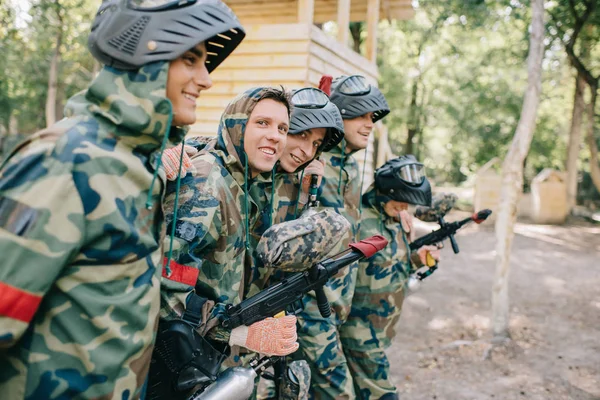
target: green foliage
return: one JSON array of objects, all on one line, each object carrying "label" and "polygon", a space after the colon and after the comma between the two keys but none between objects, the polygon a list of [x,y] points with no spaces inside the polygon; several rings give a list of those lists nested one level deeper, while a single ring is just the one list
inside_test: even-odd
[{"label": "green foliage", "polygon": [[[413,20],[380,24],[380,56],[378,61],[381,75],[381,85],[392,108],[391,116],[386,120],[393,152],[403,154],[408,129],[417,125],[420,131],[413,150],[425,162],[431,176],[439,183],[459,183],[471,178],[480,167],[494,157],[503,158],[507,152],[519,120],[527,76],[526,63],[528,48],[529,5],[515,0],[507,1],[421,1]],[[566,156],[566,145],[572,105],[574,74],[562,49],[548,41],[543,70],[543,89],[536,130],[529,155],[526,161],[525,178],[527,182],[545,167],[563,168]],[[412,88],[417,83],[416,110],[411,110]]]},{"label": "green foliage", "polygon": [[33,0],[16,2],[0,2],[0,40],[3,56],[0,60],[0,124],[8,130],[9,119],[12,113],[17,119],[19,132],[31,133],[46,126],[44,111],[48,86],[48,77],[50,61],[56,45],[57,33],[62,29],[61,60],[59,67],[59,83],[57,109],[62,110],[66,99],[87,86],[91,80],[94,61],[87,49],[86,42],[93,14],[98,6],[98,1],[90,0]]}]

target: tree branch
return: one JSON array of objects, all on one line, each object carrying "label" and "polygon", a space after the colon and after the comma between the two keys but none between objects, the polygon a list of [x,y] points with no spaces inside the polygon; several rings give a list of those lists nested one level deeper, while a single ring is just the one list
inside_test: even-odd
[{"label": "tree branch", "polygon": [[575,18],[576,21],[579,21],[580,17],[577,12],[575,7],[575,3],[574,0],[569,0],[569,5],[572,13]]}]

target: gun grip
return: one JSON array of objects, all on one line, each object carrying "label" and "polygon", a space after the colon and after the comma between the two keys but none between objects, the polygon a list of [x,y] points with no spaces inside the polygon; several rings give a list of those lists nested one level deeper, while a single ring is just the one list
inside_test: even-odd
[{"label": "gun grip", "polygon": [[449,236],[453,251],[456,254],[458,254],[460,250],[459,249],[458,245],[454,237],[454,235],[451,235]]},{"label": "gun grip", "polygon": [[436,261],[433,257],[428,251],[426,254],[426,264],[428,267],[432,267],[436,265]]},{"label": "gun grip", "polygon": [[323,289],[323,287],[320,287],[315,289],[315,293],[318,306],[320,313],[323,318],[327,318],[330,317],[331,313],[331,309],[326,295]]}]

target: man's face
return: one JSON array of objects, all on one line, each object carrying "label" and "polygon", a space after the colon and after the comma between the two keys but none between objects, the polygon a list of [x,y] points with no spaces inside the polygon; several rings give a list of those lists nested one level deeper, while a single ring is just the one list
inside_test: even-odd
[{"label": "man's face", "polygon": [[346,150],[351,151],[364,149],[368,146],[369,137],[373,129],[374,125],[372,121],[373,113],[369,112],[361,116],[351,119],[347,119],[343,120],[344,126],[346,145]]},{"label": "man's face", "polygon": [[290,134],[287,137],[287,143],[283,153],[280,159],[280,164],[283,170],[289,173],[293,173],[302,165],[312,160],[315,156],[318,149],[323,142],[326,132],[326,128],[313,128],[294,135]]},{"label": "man's face", "polygon": [[272,99],[263,99],[256,104],[249,118],[244,134],[244,150],[247,156],[251,175],[253,178],[262,173],[272,170],[275,164],[282,154],[286,145],[287,134],[289,127],[289,119],[288,110],[284,104]]},{"label": "man's face", "polygon": [[394,200],[389,200],[384,206],[384,212],[390,217],[395,218],[399,215],[401,211],[409,209],[408,208],[408,204],[403,202],[401,202]]},{"label": "man's face", "polygon": [[178,58],[170,62],[168,74],[166,95],[172,104],[173,115],[172,126],[192,125],[196,120],[196,102],[202,90],[207,90],[212,86],[212,82],[205,64],[207,55],[205,44],[203,41],[202,43],[191,49]]}]

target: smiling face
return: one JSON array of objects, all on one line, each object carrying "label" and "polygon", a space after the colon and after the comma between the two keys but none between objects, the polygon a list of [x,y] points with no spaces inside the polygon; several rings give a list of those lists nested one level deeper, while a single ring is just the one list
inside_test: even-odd
[{"label": "smiling face", "polygon": [[213,86],[205,63],[207,55],[204,42],[191,49],[178,58],[172,61],[169,66],[166,92],[167,98],[171,101],[173,113],[172,126],[192,125],[196,120],[196,102],[202,90],[206,90]]},{"label": "smiling face", "polygon": [[373,113],[369,112],[361,116],[351,119],[344,119],[344,126],[346,145],[346,151],[351,151],[364,149],[368,146],[369,137],[373,129],[374,125],[372,121]]},{"label": "smiling face", "polygon": [[287,138],[287,144],[280,159],[280,164],[283,170],[289,173],[293,173],[302,165],[314,159],[317,151],[323,142],[326,132],[326,128],[313,128],[294,135],[289,134]]},{"label": "smiling face", "polygon": [[249,117],[246,128],[244,132],[244,150],[247,156],[251,175],[253,178],[260,174],[271,170],[282,155],[286,144],[287,134],[289,127],[289,115],[287,107],[282,103],[273,99],[268,98],[259,101],[254,108]]}]

